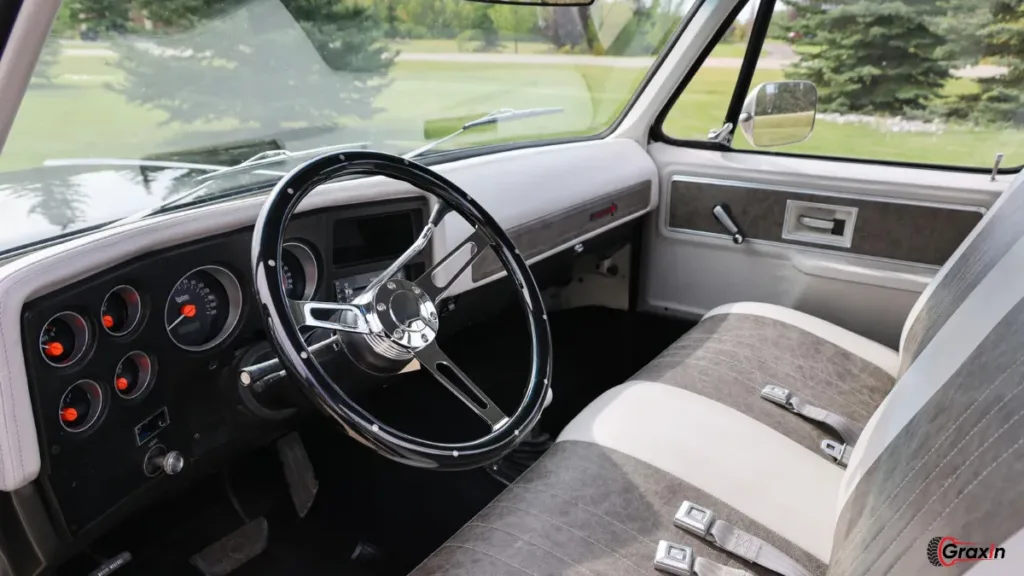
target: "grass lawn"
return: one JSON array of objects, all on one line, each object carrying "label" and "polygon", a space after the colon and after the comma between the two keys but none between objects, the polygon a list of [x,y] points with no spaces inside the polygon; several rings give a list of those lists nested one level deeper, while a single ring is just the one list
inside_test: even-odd
[{"label": "grass lawn", "polygon": [[[810,138],[802,143],[769,149],[782,152],[940,164],[962,166],[990,167],[997,152],[1005,152],[1004,167],[1024,165],[1024,130],[978,129],[950,126],[941,134],[883,132],[866,125],[840,124],[818,120]],[[666,119],[665,131],[668,135],[685,139],[705,139],[708,130],[721,126],[732,93],[737,71],[724,68],[706,68],[698,72]],[[781,70],[757,70],[751,85],[783,79]],[[954,78],[946,91],[968,91],[974,82]],[[733,141],[736,149],[752,149],[739,132]]]},{"label": "grass lawn", "polygon": [[[487,142],[597,133],[617,116],[644,74],[645,70],[591,65],[543,65],[422,62],[398,62],[391,70],[391,83],[374,101],[379,113],[369,121],[340,120],[347,126],[337,137],[343,141],[373,140],[374,145],[395,150],[413,147],[470,117],[504,107],[562,107],[564,113],[525,120],[458,137],[453,147]],[[136,158],[189,146],[211,145],[238,139],[239,131],[248,127],[236,120],[190,125],[169,122],[166,114],[127,101],[109,86],[119,81],[120,73],[101,56],[62,56],[52,69],[53,84],[36,83],[27,94],[0,162],[0,171],[36,166],[48,158],[118,156]],[[1005,166],[1024,165],[1024,131],[986,130],[950,127],[942,134],[885,133],[866,125],[842,125],[819,120],[809,141],[776,149],[789,152],[989,167],[996,152],[1006,153]],[[705,139],[708,130],[720,127],[738,70],[726,68],[706,68],[698,73],[666,120],[665,133],[682,138]],[[953,79],[946,91],[965,92],[974,88],[971,80]],[[781,79],[781,71],[763,70],[755,74],[754,83]],[[749,147],[739,134],[734,145],[741,149]]]},{"label": "grass lawn", "polygon": [[[405,53],[453,53],[465,51],[473,51],[472,47],[476,46],[478,42],[471,42],[464,45],[462,51],[455,39],[414,39],[395,42],[395,48]],[[555,53],[554,48],[550,42],[522,40],[515,44],[511,38],[502,37],[500,46],[489,52],[533,54]]]}]

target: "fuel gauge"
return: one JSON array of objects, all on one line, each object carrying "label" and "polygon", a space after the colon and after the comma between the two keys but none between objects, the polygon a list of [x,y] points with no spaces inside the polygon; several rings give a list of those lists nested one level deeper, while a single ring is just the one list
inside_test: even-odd
[{"label": "fuel gauge", "polygon": [[124,357],[117,366],[114,376],[114,388],[118,395],[126,399],[136,398],[148,389],[153,379],[153,368],[151,359],[144,352],[134,351]]},{"label": "fuel gauge", "polygon": [[45,325],[40,334],[39,345],[42,356],[47,363],[59,367],[68,366],[80,358],[85,351],[88,343],[89,331],[86,321],[77,313],[66,311],[52,317]]},{"label": "fuel gauge", "polygon": [[109,334],[116,336],[121,336],[127,334],[137,325],[141,315],[141,300],[137,291],[128,285],[122,285],[116,287],[107,294],[102,303],[100,313],[100,323]]}]

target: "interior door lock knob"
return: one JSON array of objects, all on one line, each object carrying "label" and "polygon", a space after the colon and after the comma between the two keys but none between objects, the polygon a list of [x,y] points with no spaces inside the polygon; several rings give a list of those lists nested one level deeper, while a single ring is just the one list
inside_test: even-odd
[{"label": "interior door lock knob", "polygon": [[733,218],[727,204],[723,203],[717,205],[713,208],[712,212],[717,221],[722,225],[731,236],[734,243],[738,245],[743,243],[746,239],[746,235]]}]

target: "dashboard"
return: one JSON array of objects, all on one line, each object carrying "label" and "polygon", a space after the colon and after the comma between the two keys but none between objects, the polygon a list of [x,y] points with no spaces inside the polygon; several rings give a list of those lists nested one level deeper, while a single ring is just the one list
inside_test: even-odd
[{"label": "dashboard", "polygon": [[[294,411],[268,393],[249,392],[234,385],[238,366],[269,357],[249,270],[251,228],[153,253],[104,271],[26,304],[23,310],[22,337],[43,457],[42,474],[46,493],[70,536],[75,536],[132,493],[143,488],[164,471],[158,464],[173,450],[183,466],[215,454]],[[292,219],[282,253],[281,281],[289,297],[298,300],[347,301],[410,246],[426,222],[428,203],[422,198],[369,203],[307,213]],[[424,272],[431,256],[429,248],[417,256],[400,274],[413,279]]]},{"label": "dashboard", "polygon": [[[239,451],[270,442],[292,428],[295,397],[239,393],[237,368],[270,359],[251,283],[250,237],[265,199],[250,195],[172,212],[97,230],[0,263],[0,509],[0,564],[6,562],[19,574],[55,564],[125,517],[206,472],[214,472]],[[542,284],[570,282],[573,258],[624,246],[641,228],[640,218],[658,206],[657,167],[637,142],[611,139],[509,151],[438,165],[436,170],[474,196],[510,235]],[[292,296],[309,294],[316,300],[343,300],[367,284],[424,224],[430,198],[412,186],[384,178],[373,177],[323,184],[305,198],[289,224],[282,282]],[[468,324],[492,310],[502,286],[485,287],[505,275],[486,251],[448,292],[459,308],[448,315],[448,329]],[[460,245],[471,231],[466,221],[449,217],[436,228],[426,251],[403,272],[412,278]],[[175,477],[146,466],[153,457],[170,457],[175,451],[187,468]]]}]

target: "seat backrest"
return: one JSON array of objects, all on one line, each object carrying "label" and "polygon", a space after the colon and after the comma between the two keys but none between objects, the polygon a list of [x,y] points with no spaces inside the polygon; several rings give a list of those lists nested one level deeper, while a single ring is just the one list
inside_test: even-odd
[{"label": "seat backrest", "polygon": [[900,376],[904,373],[964,300],[986,275],[1024,234],[1024,194],[1021,190],[1024,176],[1023,171],[1001,195],[978,224],[940,270],[926,288],[913,307],[904,326],[900,342]]},{"label": "seat backrest", "polygon": [[950,537],[979,546],[1005,546],[1006,559],[957,565],[956,573],[976,567],[1010,573],[1024,562],[1024,353],[1024,175],[1014,180],[921,299],[903,334],[900,377],[892,391],[869,421],[856,446],[841,486],[830,574],[916,574],[935,570],[933,561],[948,562],[936,548],[950,543],[936,538]]}]

